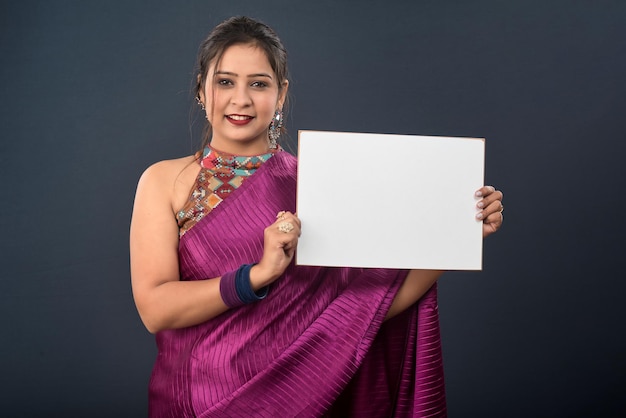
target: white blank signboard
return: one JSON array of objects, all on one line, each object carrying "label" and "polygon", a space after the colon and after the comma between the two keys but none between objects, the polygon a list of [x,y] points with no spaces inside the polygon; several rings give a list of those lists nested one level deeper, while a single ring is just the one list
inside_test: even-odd
[{"label": "white blank signboard", "polygon": [[482,266],[482,222],[475,219],[477,198],[473,195],[484,183],[484,139],[424,136],[312,131],[300,131],[298,149],[297,213],[302,222],[302,232],[297,248],[296,262],[300,265],[455,270],[480,270]]}]

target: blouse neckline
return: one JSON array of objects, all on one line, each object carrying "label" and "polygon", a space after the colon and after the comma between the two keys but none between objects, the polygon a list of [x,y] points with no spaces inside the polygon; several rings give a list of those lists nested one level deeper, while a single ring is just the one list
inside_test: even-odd
[{"label": "blouse neckline", "polygon": [[265,162],[281,149],[275,149],[263,154],[248,156],[242,156],[231,154],[217,150],[208,145],[204,149],[200,163],[201,167],[214,172],[239,176],[248,176],[252,174]]}]

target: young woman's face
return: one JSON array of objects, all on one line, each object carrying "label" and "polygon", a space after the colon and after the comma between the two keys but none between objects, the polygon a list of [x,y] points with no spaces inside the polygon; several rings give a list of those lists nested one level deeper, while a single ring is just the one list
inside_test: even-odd
[{"label": "young woman's face", "polygon": [[276,77],[263,50],[251,44],[236,44],[225,50],[218,68],[211,64],[201,98],[205,104],[207,116],[212,126],[212,134],[211,145],[221,151],[235,154],[246,155],[260,154],[268,151],[268,128],[275,111],[282,108],[287,90],[287,81],[284,81],[283,87],[280,91]]}]

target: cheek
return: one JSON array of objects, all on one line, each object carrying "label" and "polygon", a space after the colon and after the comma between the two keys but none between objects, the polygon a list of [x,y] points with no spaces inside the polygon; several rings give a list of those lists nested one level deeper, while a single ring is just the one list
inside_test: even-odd
[{"label": "cheek", "polygon": [[209,104],[213,102],[215,93],[214,92],[211,88],[207,87],[205,90],[206,103]]},{"label": "cheek", "polygon": [[263,101],[262,102],[262,109],[264,114],[268,115],[273,116],[277,106],[277,97],[271,96],[269,97],[265,97]]},{"label": "cheek", "polygon": [[223,100],[224,95],[220,95],[219,91],[212,91],[211,89],[207,88],[205,92],[205,98],[206,96],[205,104],[206,112],[212,120],[215,113],[222,111],[224,107]]}]

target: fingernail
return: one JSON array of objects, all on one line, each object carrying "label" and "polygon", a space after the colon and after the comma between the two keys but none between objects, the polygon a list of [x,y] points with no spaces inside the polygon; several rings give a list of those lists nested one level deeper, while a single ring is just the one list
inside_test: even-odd
[{"label": "fingernail", "polygon": [[479,191],[476,191],[475,196],[478,197],[482,197],[482,193],[479,189]]},{"label": "fingernail", "polygon": [[477,213],[476,218],[480,220],[481,219],[483,218],[483,214],[484,213],[481,212]]},{"label": "fingernail", "polygon": [[482,209],[484,207],[484,203],[485,202],[481,201],[477,203],[477,207]]}]

